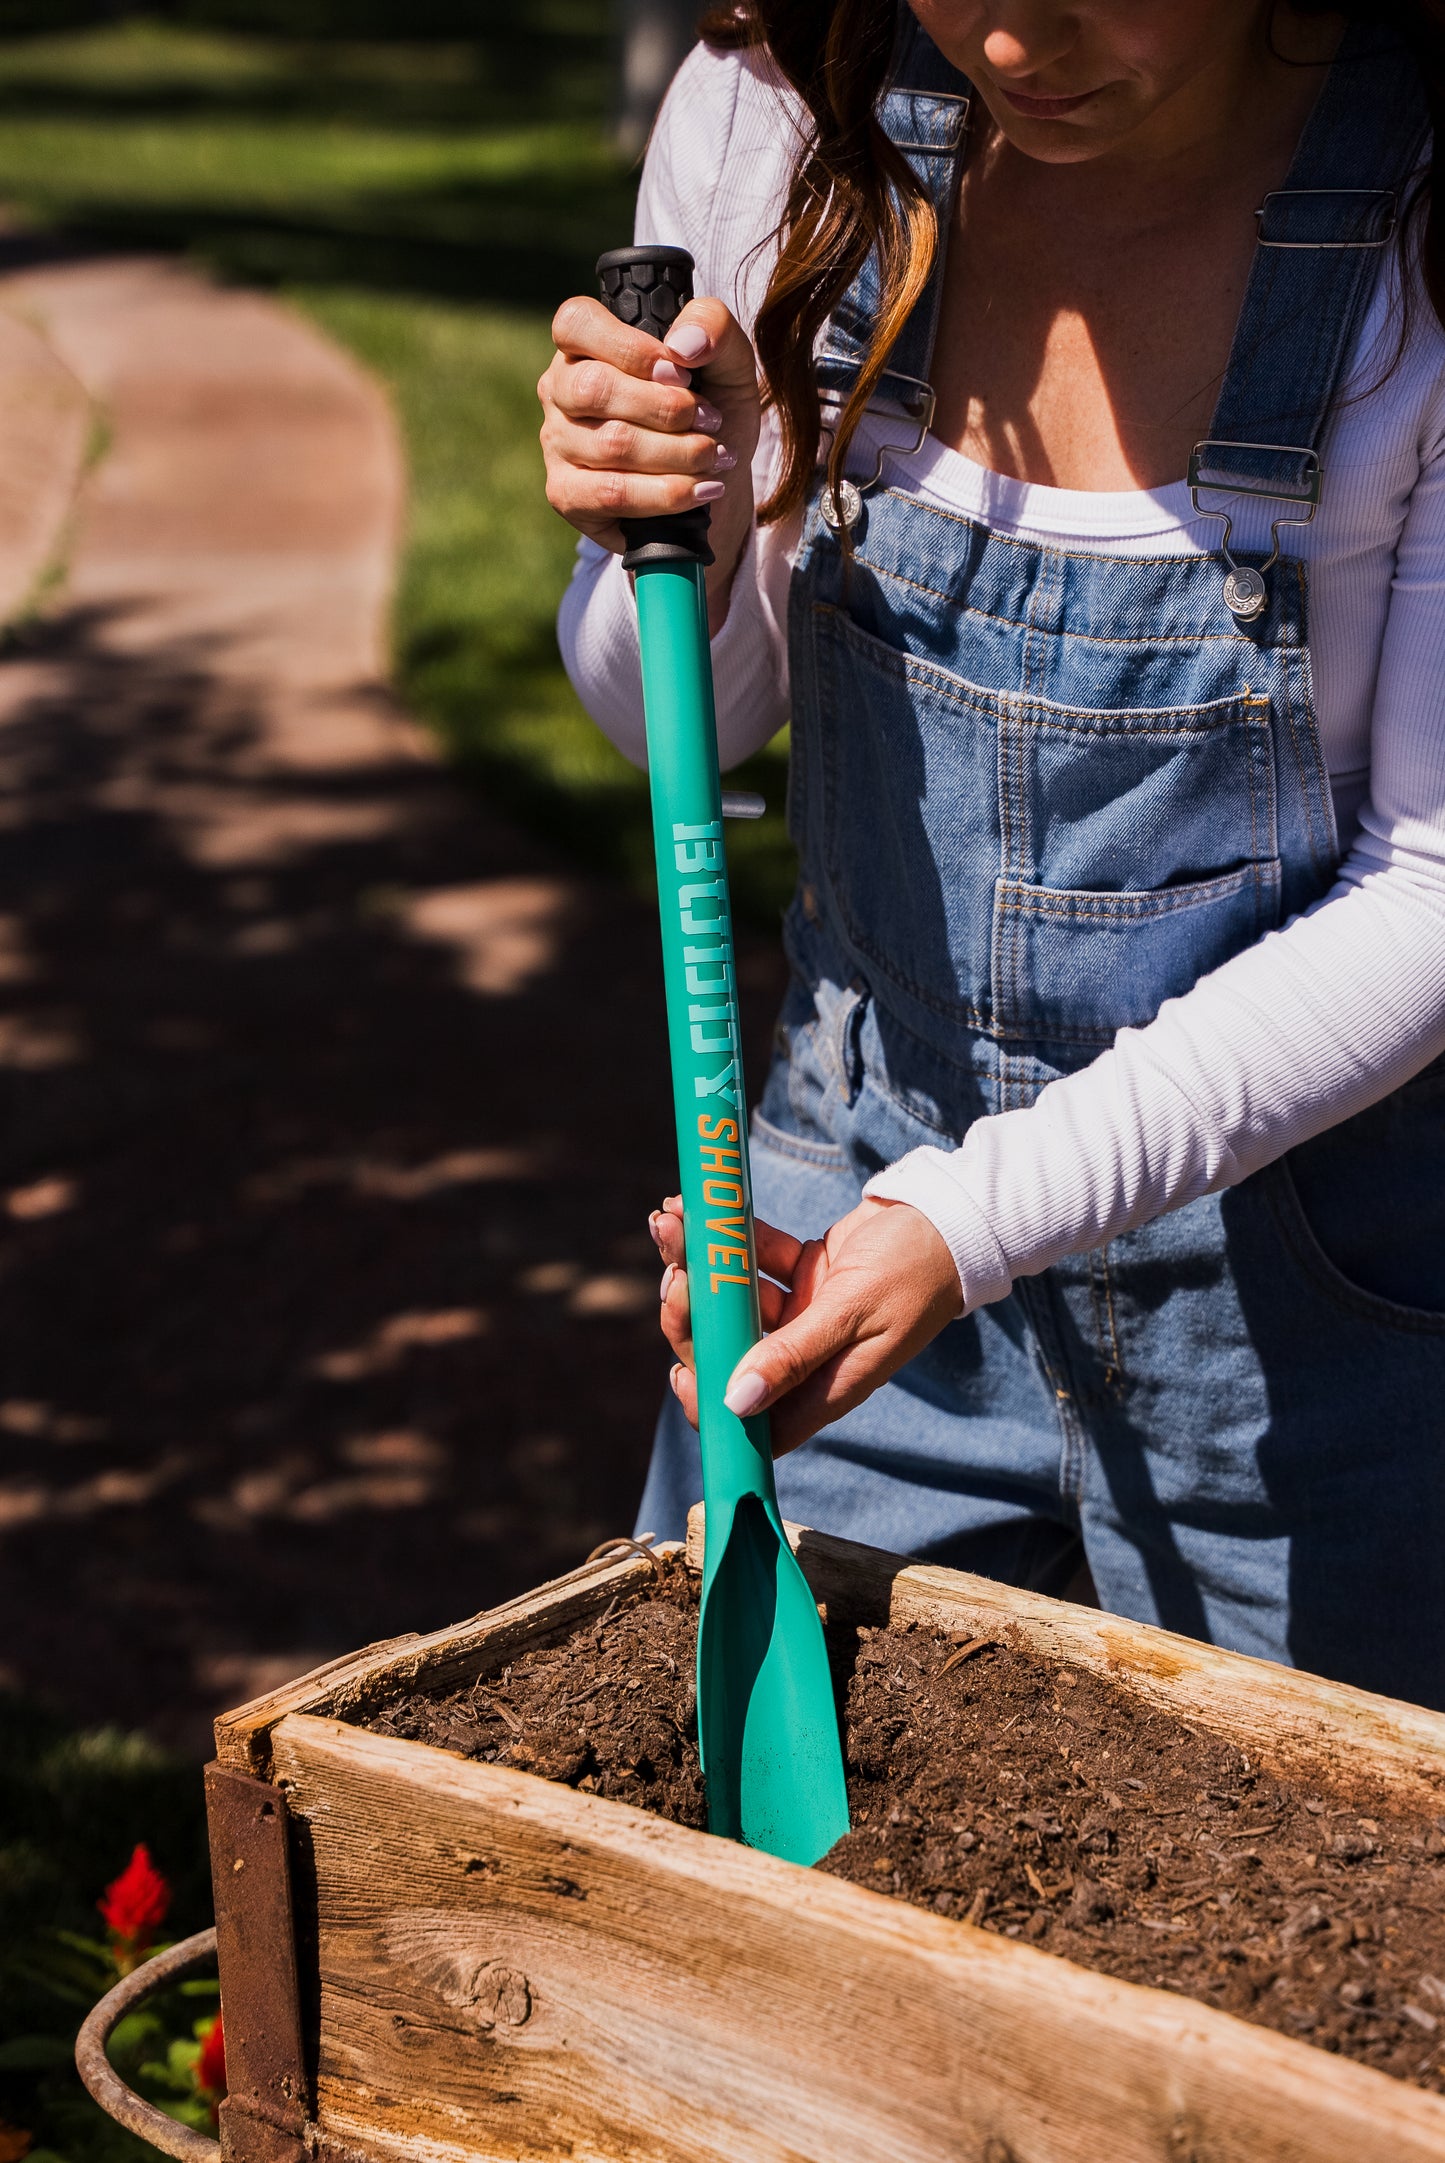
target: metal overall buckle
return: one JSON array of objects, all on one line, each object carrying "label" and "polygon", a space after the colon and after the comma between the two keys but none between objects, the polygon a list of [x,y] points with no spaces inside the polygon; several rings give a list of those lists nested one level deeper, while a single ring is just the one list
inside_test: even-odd
[{"label": "metal overall buckle", "polygon": [[[910,457],[921,448],[932,425],[936,404],[935,391],[926,380],[887,370],[879,382],[905,386],[904,393],[899,399],[872,398],[864,411],[899,416],[910,422],[914,433],[908,442],[884,442],[878,446],[873,471],[865,480],[843,477],[835,490],[825,482],[820,503],[820,516],[834,534],[858,527],[864,515],[864,496],[879,483],[885,459],[891,452]],[[823,392],[824,433],[830,437],[846,401],[840,392]]]},{"label": "metal overall buckle", "polygon": [[[1372,188],[1311,188],[1274,190],[1267,193],[1254,213],[1259,228],[1257,246],[1268,249],[1327,251],[1381,249],[1388,245],[1395,235],[1398,224],[1398,194],[1394,189]],[[1337,239],[1271,237],[1265,230],[1272,205],[1298,200],[1351,198],[1363,207],[1367,202],[1380,205],[1383,218],[1381,229],[1374,234]]]},{"label": "metal overall buckle", "polygon": [[[1219,547],[1228,568],[1223,585],[1223,598],[1231,613],[1242,623],[1254,621],[1265,608],[1267,593],[1264,575],[1275,563],[1280,555],[1280,527],[1309,525],[1320,501],[1322,471],[1317,452],[1306,446],[1231,442],[1225,439],[1201,439],[1191,450],[1187,475],[1195,516],[1221,520],[1225,529]],[[1206,509],[1200,500],[1201,488],[1236,496],[1258,497],[1306,506],[1303,517],[1275,519],[1271,525],[1271,552],[1261,569],[1237,564],[1231,554],[1232,516],[1228,511]],[[1304,481],[1298,490],[1252,484],[1242,480],[1207,480],[1201,471],[1210,450],[1258,452],[1297,457],[1304,461]]]}]

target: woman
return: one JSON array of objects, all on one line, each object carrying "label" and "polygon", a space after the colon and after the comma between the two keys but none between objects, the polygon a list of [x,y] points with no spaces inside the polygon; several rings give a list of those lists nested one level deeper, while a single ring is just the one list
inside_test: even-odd
[{"label": "woman", "polygon": [[[785,1513],[886,1546],[1056,1590],[1085,1554],[1105,1607],[1423,1702],[1445,1704],[1445,342],[1445,213],[1435,202],[1428,119],[1445,45],[1437,6],[1327,12],[1254,0],[911,0],[736,0],[679,74],[648,152],[637,235],[691,249],[700,293],[661,348],[582,298],[563,306],[542,391],[550,499],[584,534],[561,628],[573,680],[614,740],[642,758],[636,635],[616,518],[710,501],[717,561],[708,579],[725,766],[792,719],[791,817],[802,877],[785,929],[793,974],[752,1144],[770,1334],[732,1378],[733,1409],[771,1408]],[[696,1488],[695,1442],[673,1407],[660,1428],[643,1514],[669,1532]],[[695,1412],[677,1203],[655,1216],[677,1405]]]}]

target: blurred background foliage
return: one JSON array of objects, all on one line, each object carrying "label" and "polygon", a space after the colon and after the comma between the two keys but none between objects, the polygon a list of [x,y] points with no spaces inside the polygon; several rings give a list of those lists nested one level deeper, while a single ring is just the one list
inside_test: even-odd
[{"label": "blurred background foliage", "polygon": [[[577,861],[648,887],[651,855],[644,783],[588,722],[562,672],[552,627],[556,601],[571,568],[573,538],[543,499],[534,384],[549,354],[548,321],[561,296],[591,287],[595,255],[631,232],[637,170],[615,147],[619,46],[608,0],[192,0],[140,14],[83,0],[0,0],[0,204],[82,246],[178,251],[226,278],[275,290],[344,342],[389,385],[405,432],[411,468],[411,526],[393,623],[397,688],[468,778]],[[737,777],[768,797],[766,819],[730,830],[739,915],[775,925],[793,878],[783,821],[785,750],[781,740]]]}]

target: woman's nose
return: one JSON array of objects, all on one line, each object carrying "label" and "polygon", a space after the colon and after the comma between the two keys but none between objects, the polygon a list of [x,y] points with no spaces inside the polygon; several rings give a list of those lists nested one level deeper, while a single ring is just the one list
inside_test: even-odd
[{"label": "woman's nose", "polygon": [[1001,77],[1016,78],[1037,74],[1064,56],[1074,42],[1072,28],[1063,10],[1053,5],[1032,5],[996,11],[1008,19],[995,22],[984,38],[983,52],[989,66]]}]

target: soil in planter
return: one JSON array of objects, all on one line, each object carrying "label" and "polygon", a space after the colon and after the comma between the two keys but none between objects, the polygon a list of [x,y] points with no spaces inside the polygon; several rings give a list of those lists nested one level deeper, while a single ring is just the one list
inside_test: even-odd
[{"label": "soil in planter", "polygon": [[[844,1718],[853,1831],[822,1862],[823,1870],[1134,1982],[1175,1990],[1445,2094],[1445,1821],[1392,1817],[1367,1790],[1276,1780],[1228,1743],[1144,1704],[1120,1686],[998,1643],[967,1641],[915,1626],[829,1633]],[[632,1803],[692,1827],[706,1823],[692,1693],[697,1591],[676,1559],[648,1597],[613,1611],[467,1689],[441,1698],[414,1695],[368,1717],[369,1726]]]}]

